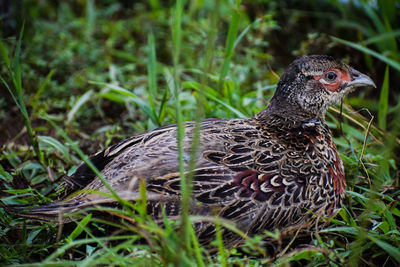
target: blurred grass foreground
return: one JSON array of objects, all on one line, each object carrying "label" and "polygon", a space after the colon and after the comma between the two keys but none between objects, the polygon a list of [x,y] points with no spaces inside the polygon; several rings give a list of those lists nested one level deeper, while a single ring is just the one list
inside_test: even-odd
[{"label": "blurred grass foreground", "polygon": [[[0,206],[0,264],[34,266],[173,266],[267,266],[400,266],[400,188],[399,184],[400,146],[400,56],[398,48],[400,37],[400,0],[254,1],[224,0],[130,1],[126,0],[88,1],[4,0],[0,3],[1,29],[0,54],[1,58],[0,123],[0,195],[1,205],[44,203],[55,197],[63,176],[72,174],[82,159],[127,137],[164,125],[205,118],[250,117],[265,107],[283,70],[297,57],[314,54],[327,54],[341,59],[372,77],[379,88],[360,89],[328,111],[327,120],[345,165],[347,185],[346,199],[339,214],[310,236],[283,244],[279,232],[246,238],[244,245],[231,249],[225,248],[218,234],[214,244],[217,252],[211,253],[199,244],[188,226],[187,238],[183,238],[176,222],[165,220],[163,228],[146,216],[145,201],[133,204],[139,215],[134,215],[135,225],[123,220],[118,224],[88,216],[64,227],[19,219],[6,213]],[[273,249],[261,242],[266,238],[275,240],[278,246]],[[122,217],[125,211],[111,211]]]}]

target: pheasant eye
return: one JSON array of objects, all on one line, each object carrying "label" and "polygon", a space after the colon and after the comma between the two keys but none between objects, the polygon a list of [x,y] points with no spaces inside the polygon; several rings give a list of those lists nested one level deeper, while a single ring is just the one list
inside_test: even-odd
[{"label": "pheasant eye", "polygon": [[337,78],[337,74],[333,71],[328,71],[330,72],[325,73],[324,78],[327,82],[335,82]]}]

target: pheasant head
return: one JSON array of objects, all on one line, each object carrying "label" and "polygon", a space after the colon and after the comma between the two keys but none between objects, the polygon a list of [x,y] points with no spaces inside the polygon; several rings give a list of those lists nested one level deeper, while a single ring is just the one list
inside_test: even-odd
[{"label": "pheasant head", "polygon": [[282,76],[279,82],[275,93],[267,110],[269,114],[273,113],[282,115],[295,120],[304,120],[317,119],[324,120],[324,115],[327,109],[332,105],[338,102],[345,96],[355,88],[365,86],[371,86],[376,87],[372,79],[347,65],[329,56],[323,55],[314,55],[301,58],[294,61],[288,68]]}]

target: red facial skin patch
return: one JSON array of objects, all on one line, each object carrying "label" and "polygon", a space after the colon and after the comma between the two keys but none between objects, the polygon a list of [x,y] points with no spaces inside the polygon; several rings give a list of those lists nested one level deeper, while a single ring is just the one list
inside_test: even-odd
[{"label": "red facial skin patch", "polygon": [[[322,75],[318,75],[314,76],[314,79],[320,82],[321,85],[327,90],[331,92],[338,92],[342,83],[342,82],[346,82],[350,81],[350,78],[347,72],[346,71],[334,68],[333,68],[326,70]],[[331,71],[336,72],[337,78],[334,82],[329,83],[329,82],[324,80],[324,77],[327,72],[328,72]],[[321,81],[322,79],[323,81],[323,82]]]}]

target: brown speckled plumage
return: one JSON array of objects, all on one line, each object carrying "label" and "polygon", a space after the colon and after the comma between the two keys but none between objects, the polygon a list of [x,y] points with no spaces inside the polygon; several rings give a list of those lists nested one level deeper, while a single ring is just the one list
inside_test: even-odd
[{"label": "brown speckled plumage", "polygon": [[[371,79],[346,65],[327,56],[312,56],[299,59],[292,63],[282,77],[269,106],[252,118],[238,119],[205,120],[201,123],[200,142],[193,179],[193,190],[191,214],[209,216],[217,215],[225,219],[235,222],[238,228],[250,235],[277,228],[285,231],[310,224],[317,215],[332,216],[339,209],[346,185],[342,163],[324,119],[324,114],[329,106],[341,100],[352,88],[369,85],[375,86]],[[161,218],[161,205],[165,207],[166,214],[171,218],[177,218],[180,213],[180,182],[177,141],[177,130],[175,124],[153,130],[125,140],[91,157],[92,161],[114,189],[122,198],[134,201],[140,198],[138,190],[141,179],[146,181],[149,214],[156,219]],[[59,212],[68,213],[90,206],[103,204],[114,200],[98,194],[89,194],[82,192],[72,198],[32,209],[24,216],[43,219],[57,218]],[[107,189],[85,164],[82,164],[73,176],[66,178],[67,193],[80,189],[92,189],[108,193]],[[188,121],[185,125],[184,152],[184,162],[188,165],[191,153],[190,149],[194,130],[194,123]],[[202,241],[208,241],[213,238],[214,226],[208,222],[200,222],[195,224],[196,231]]]}]

